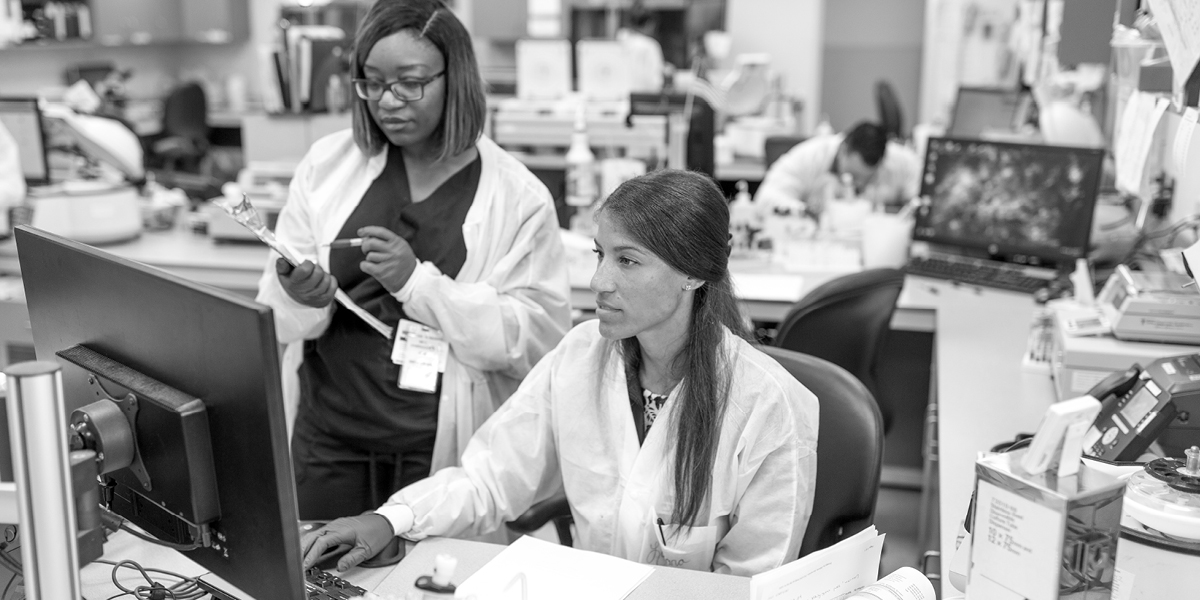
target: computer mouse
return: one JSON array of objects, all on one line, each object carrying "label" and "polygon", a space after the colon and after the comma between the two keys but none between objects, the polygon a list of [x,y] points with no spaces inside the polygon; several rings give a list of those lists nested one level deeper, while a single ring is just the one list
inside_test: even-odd
[{"label": "computer mouse", "polygon": [[365,568],[377,568],[395,565],[403,559],[406,552],[403,538],[398,537],[393,537],[387,545],[378,553],[374,556],[362,562],[359,566]]}]

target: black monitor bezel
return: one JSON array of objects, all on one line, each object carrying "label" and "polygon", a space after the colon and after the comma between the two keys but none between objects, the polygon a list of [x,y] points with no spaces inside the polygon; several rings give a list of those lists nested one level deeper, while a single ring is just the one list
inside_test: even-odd
[{"label": "black monitor bezel", "polygon": [[[284,411],[278,351],[272,310],[241,295],[208,286],[27,226],[19,226],[15,234],[37,357],[62,363],[56,352],[81,344],[128,367],[203,400],[208,415],[221,515],[212,526],[224,549],[202,548],[184,553],[189,558],[246,593],[263,600],[305,597],[305,583],[299,542],[298,511]],[[92,400],[79,369],[63,369],[63,388],[67,414]]]},{"label": "black monitor bezel", "polygon": [[932,203],[931,183],[926,175],[931,154],[938,143],[945,142],[999,146],[1012,148],[1031,149],[1043,152],[1069,153],[1089,155],[1095,162],[1096,174],[1092,181],[1093,188],[1085,192],[1093,207],[1085,212],[1086,234],[1080,244],[1081,253],[1054,251],[1045,248],[975,239],[923,234],[921,223],[927,211],[918,209],[913,231],[913,240],[948,247],[954,247],[973,251],[980,257],[1026,265],[1056,267],[1086,256],[1090,249],[1092,226],[1097,198],[1103,177],[1104,148],[1096,148],[997,141],[954,137],[930,137],[926,144],[921,176],[920,196],[923,204],[927,206]]},{"label": "black monitor bezel", "polygon": [[23,173],[23,177],[27,185],[32,186],[48,185],[51,181],[51,172],[49,160],[49,153],[47,142],[45,120],[37,97],[15,96],[0,96],[0,103],[9,102],[27,102],[31,103],[39,124],[38,131],[44,177],[32,177]]}]

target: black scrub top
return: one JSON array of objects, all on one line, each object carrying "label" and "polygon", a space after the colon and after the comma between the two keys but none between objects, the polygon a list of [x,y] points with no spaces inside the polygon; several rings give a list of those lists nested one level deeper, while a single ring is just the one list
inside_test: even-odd
[{"label": "black scrub top", "polygon": [[[427,452],[432,449],[436,432],[441,376],[435,394],[399,389],[398,384],[399,367],[390,360],[394,341],[386,339],[346,308],[335,304],[330,326],[318,339],[307,341],[300,371],[302,407],[313,424],[324,432],[364,451],[383,453]],[[454,279],[466,259],[466,247],[461,229],[478,187],[482,163],[478,157],[447,180],[426,199],[413,204],[401,150],[390,147],[385,167],[340,230],[338,238],[355,238],[360,227],[371,225],[385,226],[408,241],[418,260],[431,262],[445,275]],[[357,304],[388,325],[395,326],[405,317],[404,308],[377,280],[363,272],[359,265],[365,256],[360,247],[330,250],[330,271],[340,286]]]}]

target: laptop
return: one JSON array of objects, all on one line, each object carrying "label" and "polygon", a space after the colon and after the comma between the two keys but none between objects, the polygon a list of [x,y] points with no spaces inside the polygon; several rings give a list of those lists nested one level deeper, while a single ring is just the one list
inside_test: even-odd
[{"label": "laptop", "polygon": [[1029,95],[1013,89],[972,87],[959,87],[947,135],[956,138],[986,138],[988,133],[1011,133],[1017,129],[1019,116],[1029,110],[1027,104],[1031,99]]},{"label": "laptop", "polygon": [[913,236],[914,244],[906,270],[913,274],[1029,293],[1048,286],[1061,270],[1070,271],[1076,260],[1087,256],[1094,210],[1101,178],[1104,151],[1100,149],[947,138],[929,139],[921,186],[922,205],[917,209]]},{"label": "laptop", "polygon": [[0,121],[16,142],[22,170],[27,186],[47,185],[50,180],[50,171],[47,156],[47,150],[41,114],[36,97],[0,97]]}]

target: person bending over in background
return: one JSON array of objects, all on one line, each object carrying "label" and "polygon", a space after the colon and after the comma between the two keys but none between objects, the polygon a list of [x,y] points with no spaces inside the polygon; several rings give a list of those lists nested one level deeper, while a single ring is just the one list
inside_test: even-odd
[{"label": "person bending over in background", "polygon": [[755,196],[755,202],[761,206],[794,205],[798,200],[811,216],[820,216],[827,198],[837,195],[834,189],[846,177],[852,182],[855,197],[865,198],[878,205],[892,206],[905,203],[918,194],[922,165],[913,151],[897,142],[888,142],[885,130],[877,124],[862,121],[844,134],[832,134],[811,138],[793,147],[770,166]]},{"label": "person bending over in background", "polygon": [[815,397],[772,359],[745,341],[728,269],[728,205],[715,183],[699,173],[665,170],[638,177],[620,185],[598,209],[595,248],[599,263],[590,285],[596,296],[598,318],[578,325],[533,370],[517,391],[471,439],[460,467],[447,468],[398,492],[373,513],[335,521],[303,538],[306,566],[340,543],[354,547],[337,564],[343,570],[376,553],[397,534],[414,541],[431,536],[456,536],[493,531],[560,489],[564,490],[578,531],[576,546],[639,562],[742,575],[764,572],[796,558],[811,511],[816,466],[818,407]]}]

